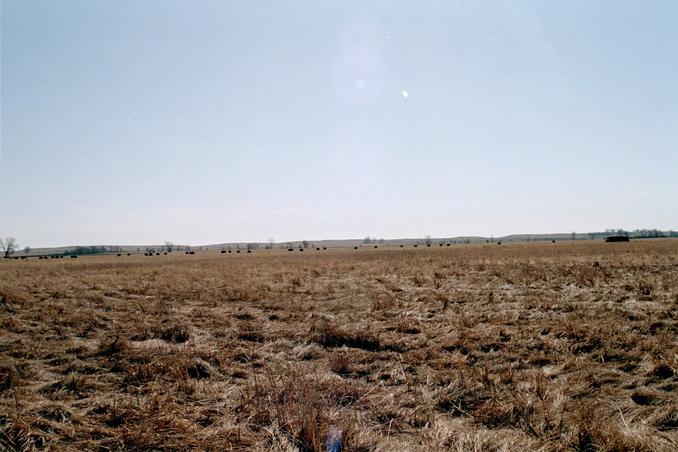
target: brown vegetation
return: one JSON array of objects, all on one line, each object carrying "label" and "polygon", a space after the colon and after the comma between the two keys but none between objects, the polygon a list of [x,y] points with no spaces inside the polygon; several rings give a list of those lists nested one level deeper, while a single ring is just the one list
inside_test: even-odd
[{"label": "brown vegetation", "polygon": [[678,240],[647,240],[621,244],[583,243],[480,245],[415,249],[339,250],[318,254],[277,252],[223,257],[218,253],[147,260],[143,258],[86,257],[74,260],[0,262],[0,449],[97,450],[101,449],[324,450],[330,436],[346,450],[674,450],[678,447]]}]

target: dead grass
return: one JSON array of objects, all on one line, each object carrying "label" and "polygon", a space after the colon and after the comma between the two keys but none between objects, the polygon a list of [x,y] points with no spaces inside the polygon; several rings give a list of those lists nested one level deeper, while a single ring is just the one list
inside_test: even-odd
[{"label": "dead grass", "polygon": [[189,257],[165,255],[151,262],[143,258],[82,258],[75,261],[0,261],[0,449],[109,450],[131,449],[282,450],[316,451],[341,446],[342,450],[676,450],[678,446],[678,240],[650,240],[619,244],[575,243],[329,251],[325,253],[208,254]]}]

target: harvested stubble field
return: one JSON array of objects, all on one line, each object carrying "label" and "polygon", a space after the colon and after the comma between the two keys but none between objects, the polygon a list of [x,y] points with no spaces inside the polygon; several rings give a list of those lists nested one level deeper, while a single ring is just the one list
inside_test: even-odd
[{"label": "harvested stubble field", "polygon": [[342,450],[676,450],[678,446],[678,240],[649,240],[618,244],[582,243],[464,246],[438,249],[346,250],[306,253],[87,258],[52,261],[13,261],[0,263],[0,423],[4,447],[67,450],[207,449],[212,450],[326,450],[328,438],[341,442]]}]

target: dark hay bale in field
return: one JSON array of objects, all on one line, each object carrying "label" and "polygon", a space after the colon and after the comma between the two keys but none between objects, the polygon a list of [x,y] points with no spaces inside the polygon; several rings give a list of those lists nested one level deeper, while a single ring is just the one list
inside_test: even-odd
[{"label": "dark hay bale in field", "polygon": [[405,246],[401,244],[399,247],[402,248]]},{"label": "dark hay bale in field", "polygon": [[70,257],[73,259],[78,258],[78,256],[76,255],[71,255]]},{"label": "dark hay bale in field", "polygon": [[555,239],[550,242],[554,243],[556,242],[556,241]]},{"label": "dark hay bale in field", "polygon": [[227,252],[225,250],[221,250],[220,252],[221,254],[225,254]]},{"label": "dark hay bale in field", "polygon": [[228,250],[229,255],[231,253],[233,252],[230,250]]},{"label": "dark hay bale in field", "polygon": [[501,245],[502,243],[503,242],[499,241],[498,240],[497,245]]},{"label": "dark hay bale in field", "polygon": [[247,253],[251,253],[252,251],[251,250],[247,250]]},{"label": "dark hay bale in field", "polygon": [[326,250],[327,250],[327,247],[324,247],[321,249]]},{"label": "dark hay bale in field", "polygon": [[187,255],[190,253],[187,251],[184,253]]},{"label": "dark hay bale in field", "polygon": [[165,255],[168,255],[168,253],[166,252],[162,253]]},{"label": "dark hay bale in field", "polygon": [[293,248],[288,248],[288,252],[293,252],[294,251]]},{"label": "dark hay bale in field", "polygon": [[127,253],[127,256],[131,256],[131,253]]},{"label": "dark hay bale in field", "polygon": [[416,244],[414,245],[412,246],[416,248],[419,246]]},{"label": "dark hay bale in field", "polygon": [[356,246],[354,246],[354,250],[357,250],[359,248]]},{"label": "dark hay bale in field", "polygon": [[448,243],[445,245],[448,247],[451,245]]},{"label": "dark hay bale in field", "polygon": [[123,255],[119,253],[118,252],[117,256],[120,257]]},{"label": "dark hay bale in field", "polygon": [[320,250],[319,246],[317,249],[316,247],[316,251],[320,251]]},{"label": "dark hay bale in field", "polygon": [[194,251],[190,251],[189,254],[191,255],[195,255],[195,252]]},{"label": "dark hay bale in field", "polygon": [[376,249],[379,247],[376,245],[373,247]]},{"label": "dark hay bale in field", "polygon": [[236,253],[240,253],[240,250],[236,250]]},{"label": "dark hay bale in field", "polygon": [[431,247],[431,244],[428,244],[425,246],[430,247]]},{"label": "dark hay bale in field", "polygon": [[299,251],[302,252],[305,250],[302,248],[300,248]]}]

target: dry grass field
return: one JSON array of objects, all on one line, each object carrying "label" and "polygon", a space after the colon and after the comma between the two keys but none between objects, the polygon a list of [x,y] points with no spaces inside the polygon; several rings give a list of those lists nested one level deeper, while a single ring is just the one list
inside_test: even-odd
[{"label": "dry grass field", "polygon": [[459,246],[444,248],[345,250],[236,254],[102,257],[41,261],[0,261],[0,434],[3,448],[69,450],[340,450],[412,450],[678,450],[678,240],[648,240],[616,244],[597,242]]}]

